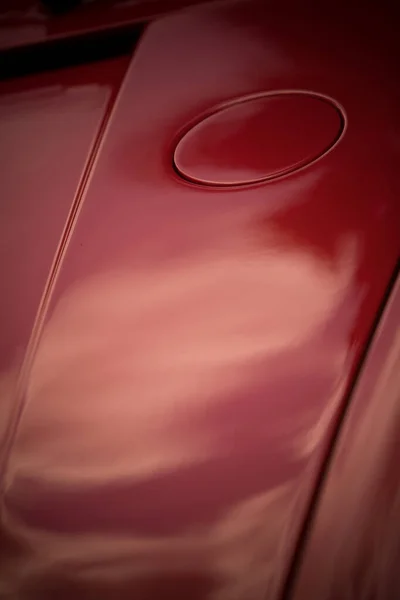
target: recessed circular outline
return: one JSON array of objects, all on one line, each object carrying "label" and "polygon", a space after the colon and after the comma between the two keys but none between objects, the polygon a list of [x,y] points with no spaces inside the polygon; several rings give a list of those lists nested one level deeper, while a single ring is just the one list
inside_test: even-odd
[{"label": "recessed circular outline", "polygon": [[[346,112],[341,104],[333,98],[323,93],[300,89],[284,89],[278,90],[259,92],[238,97],[215,106],[195,118],[181,131],[173,151],[173,167],[180,179],[197,187],[213,189],[234,189],[254,186],[273,181],[301,171],[315,164],[331,152],[343,138],[348,124]],[[313,157],[305,159],[289,167],[268,175],[240,182],[211,182],[192,177],[179,168],[176,158],[178,152],[187,135],[204,122],[227,109],[256,100],[275,97],[284,96],[305,96],[322,101],[330,105],[338,114],[340,125],[337,134],[327,146]]]}]

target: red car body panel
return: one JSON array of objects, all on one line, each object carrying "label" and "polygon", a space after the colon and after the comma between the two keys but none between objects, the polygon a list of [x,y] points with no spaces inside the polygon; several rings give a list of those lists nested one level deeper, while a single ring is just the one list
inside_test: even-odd
[{"label": "red car body panel", "polygon": [[[4,403],[8,428],[4,437],[3,588],[13,598],[148,598],[275,599],[282,593],[323,465],[400,254],[400,217],[398,179],[397,58],[393,33],[379,15],[293,10],[290,16],[261,2],[227,2],[198,7],[156,20],[147,28],[129,66],[112,111],[105,116],[107,100],[117,84],[123,62],[117,62],[98,109],[73,141],[79,144],[60,175],[48,169],[44,211],[61,186],[66,200],[40,222],[53,236],[34,259],[46,275],[32,275],[36,291],[29,297],[21,340],[33,331],[18,388]],[[200,186],[180,178],[173,166],[174,148],[191,126],[233,100],[274,91],[310,93],[331,99],[342,113],[343,135],[320,160],[267,183],[235,187]],[[235,156],[237,139],[259,145],[272,165],[275,144],[262,140],[245,114],[240,132],[229,130],[207,168],[215,178],[248,155]],[[22,202],[43,199],[42,181],[38,178]],[[306,114],[304,135],[319,141],[320,130]],[[65,111],[73,128],[83,114],[72,102]],[[7,267],[8,278],[22,265],[22,252]],[[11,354],[5,358],[5,377],[18,366]],[[12,302],[26,302],[21,281]],[[39,227],[29,219],[29,248]],[[65,157],[63,131],[54,142]],[[41,152],[40,141],[33,137],[30,152]],[[5,356],[20,341],[10,336]],[[91,68],[79,77],[84,85],[91,76]],[[59,228],[73,205],[62,236]],[[251,171],[258,153],[248,154]],[[14,179],[4,189],[15,194]],[[294,138],[302,154],[303,140]],[[206,142],[213,148],[214,132]]]},{"label": "red car body panel", "polygon": [[399,407],[400,399],[400,280],[398,280],[374,339],[334,452],[330,468],[310,526],[310,534],[299,565],[299,576],[293,595],[294,600],[317,598],[321,600],[340,600],[345,597],[390,599],[397,599],[400,588],[400,540],[399,481],[398,472],[400,445]]},{"label": "red car body panel", "polygon": [[125,27],[135,23],[147,22],[166,13],[201,2],[201,0],[108,0],[95,0],[86,4],[82,4],[72,11],[56,15],[52,14],[34,0],[3,0],[0,9],[0,49],[20,48],[24,46],[41,44],[76,36],[82,36],[101,31]]},{"label": "red car body panel", "polygon": [[[96,141],[98,130],[118,88],[127,65],[127,59],[123,57],[110,61],[47,73],[0,83],[0,158],[2,166],[1,184],[0,257],[2,276],[5,283],[0,299],[1,324],[0,363],[3,390],[14,384],[24,357],[40,302],[52,270],[52,263],[79,186],[83,168]],[[5,412],[11,408],[8,402],[1,402],[2,426],[7,422]]]}]

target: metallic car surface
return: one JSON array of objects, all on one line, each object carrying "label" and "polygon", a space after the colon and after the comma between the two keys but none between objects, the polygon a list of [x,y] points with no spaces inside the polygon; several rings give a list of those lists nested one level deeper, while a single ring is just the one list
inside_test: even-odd
[{"label": "metallic car surface", "polygon": [[2,399],[0,407],[0,429],[6,425],[13,391],[18,384],[19,371],[24,359],[36,314],[52,269],[52,263],[77,191],[85,164],[96,143],[97,132],[111,105],[127,65],[127,59],[123,57],[111,61],[48,73],[41,73],[29,77],[0,82],[0,146],[1,178],[0,259],[3,288],[0,297],[1,330],[0,347],[0,360]]},{"label": "metallic car surface", "polygon": [[398,467],[400,455],[400,278],[398,280],[384,316],[379,326],[340,435],[315,513],[299,567],[299,577],[294,589],[293,600],[307,599],[313,597],[323,600],[339,600],[350,598],[373,598],[377,600],[394,600],[399,597],[400,577],[398,566],[400,562],[400,480]]},{"label": "metallic car surface", "polygon": [[133,23],[148,21],[161,15],[183,7],[201,2],[202,0],[96,0],[79,6],[62,14],[55,15],[45,9],[43,5],[37,0],[2,0],[0,7],[0,49],[16,48],[31,45],[41,44],[73,36],[80,36],[103,30],[128,26]]},{"label": "metallic car surface", "polygon": [[[27,301],[23,339],[33,330],[17,391],[2,395],[5,435],[0,593],[5,597],[29,599],[64,598],[181,598],[221,600],[277,599],[281,594],[325,457],[400,254],[400,220],[398,171],[398,90],[395,32],[379,13],[367,13],[294,7],[289,20],[286,11],[259,1],[213,3],[157,19],[147,28],[133,56],[112,109],[105,107],[114,84],[103,91],[103,104],[82,129],[85,155],[56,220],[43,215],[43,232],[55,232],[46,249],[34,253],[32,239],[42,233],[30,218],[26,243],[48,279],[31,277],[46,301],[42,303],[19,286],[12,303]],[[221,189],[201,187],[180,178],[173,166],[174,149],[185,131],[211,109],[248,95],[276,90],[308,91],[331,98],[342,107],[346,128],[338,144],[317,163],[266,184]],[[52,168],[23,196],[24,208],[48,194],[47,204],[64,188],[62,177],[74,178],[67,162],[60,175]],[[72,103],[58,111],[73,125],[83,112]],[[6,271],[7,281],[20,266],[22,254],[16,252]],[[235,148],[235,131],[221,145],[222,158]],[[19,366],[8,352],[3,380]],[[32,135],[33,152],[42,151]],[[28,97],[27,120],[33,111]]]}]

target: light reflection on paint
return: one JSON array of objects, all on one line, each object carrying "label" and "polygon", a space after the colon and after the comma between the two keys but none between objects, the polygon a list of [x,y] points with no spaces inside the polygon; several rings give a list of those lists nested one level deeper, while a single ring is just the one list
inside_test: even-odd
[{"label": "light reflection on paint", "polygon": [[[63,590],[69,582],[74,581],[80,585],[89,582],[95,586],[97,597],[110,598],[118,592],[120,598],[131,598],[130,594],[141,591],[141,581],[149,579],[180,577],[187,572],[209,581],[209,592],[206,597],[211,600],[228,599],[263,598],[266,582],[273,574],[271,569],[275,551],[276,537],[282,530],[288,504],[293,491],[290,485],[283,487],[242,503],[228,512],[221,521],[208,529],[176,537],[154,538],[104,536],[98,535],[62,536],[29,528],[8,517],[4,524],[6,531],[20,546],[19,559],[8,562],[6,572],[3,568],[2,586],[12,596],[16,593],[21,600],[31,597],[32,589],[46,589],[47,582],[54,580],[58,590]],[[33,556],[29,548],[35,548]]]},{"label": "light reflection on paint", "polygon": [[[172,262],[160,269],[108,272],[75,286],[60,300],[44,331],[28,384],[27,405],[8,469],[4,530],[13,544],[21,544],[17,559],[8,559],[5,582],[24,599],[29,589],[53,576],[62,589],[66,582],[100,581],[104,585],[117,585],[121,593],[133,593],[143,578],[182,577],[182,573],[195,572],[210,581],[210,600],[238,600],[261,597],[274,569],[278,544],[284,544],[284,530],[296,498],[296,471],[314,445],[305,441],[322,410],[317,398],[310,398],[309,408],[296,406],[296,395],[283,401],[273,396],[286,377],[298,374],[299,379],[316,376],[331,382],[333,403],[340,388],[339,374],[343,372],[343,338],[327,344],[326,329],[348,298],[355,254],[346,243],[339,261],[330,265],[313,254],[276,247],[266,260],[265,252],[238,244],[235,252],[221,248],[213,253],[201,254],[184,263]],[[103,485],[155,481],[164,473],[177,474],[202,465],[251,460],[251,438],[255,436],[266,453],[266,474],[255,484],[242,484],[238,470],[238,490],[228,497],[237,498],[209,518],[167,535],[135,533],[135,525],[129,525],[125,534],[103,530],[101,526],[101,498]],[[87,492],[98,488],[98,503],[86,522],[98,518],[96,534],[81,529],[77,522],[72,530],[57,531],[65,518],[57,504],[58,490],[71,499],[71,511],[78,510]],[[286,453],[288,469],[281,482],[268,480],[268,450]],[[47,506],[46,496],[55,498],[50,521],[46,525],[31,507]],[[24,547],[35,549],[27,562]],[[135,515],[135,494],[133,490],[131,511]],[[230,422],[239,432],[233,439]],[[119,513],[124,505],[111,509]],[[108,597],[105,588],[99,597]]]},{"label": "light reflection on paint", "polygon": [[[350,599],[369,596],[376,598],[396,598],[399,587],[398,571],[395,566],[400,550],[398,533],[400,498],[400,486],[395,475],[399,457],[400,343],[400,329],[398,325],[399,303],[396,310],[394,301],[388,310],[393,312],[378,332],[363,372],[363,377],[355,394],[346,424],[338,443],[336,453],[316,517],[310,547],[295,597],[301,599],[308,597],[311,588],[321,600],[332,600],[341,597]],[[329,560],[319,553],[321,541],[330,546]]]},{"label": "light reflection on paint", "polygon": [[[211,262],[204,263],[200,257],[189,264],[173,265],[162,271],[108,273],[78,286],[62,299],[46,328],[31,375],[27,399],[35,406],[34,411],[27,410],[9,472],[37,474],[51,479],[78,481],[129,476],[137,477],[201,460],[224,450],[219,433],[192,426],[199,414],[236,391],[249,385],[266,358],[298,348],[315,335],[342,300],[352,272],[347,256],[337,272],[329,271],[324,263],[307,254],[283,252],[266,260],[262,254],[217,257]],[[178,425],[183,418],[187,429]],[[264,384],[268,395],[268,375]]]}]

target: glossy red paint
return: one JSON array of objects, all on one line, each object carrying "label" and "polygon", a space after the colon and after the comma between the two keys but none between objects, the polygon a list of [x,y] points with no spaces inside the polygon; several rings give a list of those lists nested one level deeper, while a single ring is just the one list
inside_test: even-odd
[{"label": "glossy red paint", "polygon": [[[42,334],[26,387],[24,411],[8,463],[3,516],[3,589],[21,598],[165,598],[271,600],[279,597],[329,440],[400,252],[400,219],[398,179],[397,60],[392,36],[379,15],[348,14],[293,11],[289,22],[287,12],[267,11],[264,2],[225,3],[163,18],[149,26],[130,67],[69,238],[43,322]],[[184,130],[203,113],[238,96],[281,89],[305,89],[331,97],[345,109],[349,126],[337,147],[308,169],[264,185],[233,190],[210,190],[182,181],[173,170],[173,151]]]},{"label": "glossy red paint", "polygon": [[245,96],[224,105],[204,116],[187,131],[178,143],[174,153],[174,164],[179,173],[185,178],[201,185],[232,186],[256,183],[273,179],[308,167],[334,147],[344,133],[345,117],[341,108],[327,97],[300,91],[285,90],[277,92]]},{"label": "glossy red paint", "polygon": [[122,58],[91,65],[0,83],[0,147],[1,177],[0,260],[2,277],[5,282],[0,298],[1,332],[0,346],[1,400],[0,407],[1,421],[0,449],[4,444],[3,429],[9,421],[9,411],[13,411],[15,388],[35,319],[62,233],[90,152],[95,143],[98,130],[127,66],[127,58]]},{"label": "glossy red paint", "polygon": [[38,0],[3,0],[0,7],[0,49],[13,48],[58,40],[63,38],[127,26],[131,24],[150,20],[177,9],[199,3],[203,0],[102,0],[81,5],[61,15],[53,15],[46,11]]},{"label": "glossy red paint", "polygon": [[[304,553],[293,595],[293,600],[308,600],[311,596],[324,600],[340,600],[344,598],[371,598],[385,600],[396,600],[400,589],[400,574],[398,568],[400,557],[400,520],[399,503],[400,481],[398,474],[400,455],[400,429],[399,416],[400,394],[400,283],[399,279],[375,338],[360,379],[338,442],[316,511]],[[321,547],[328,550],[321,553]]]}]

